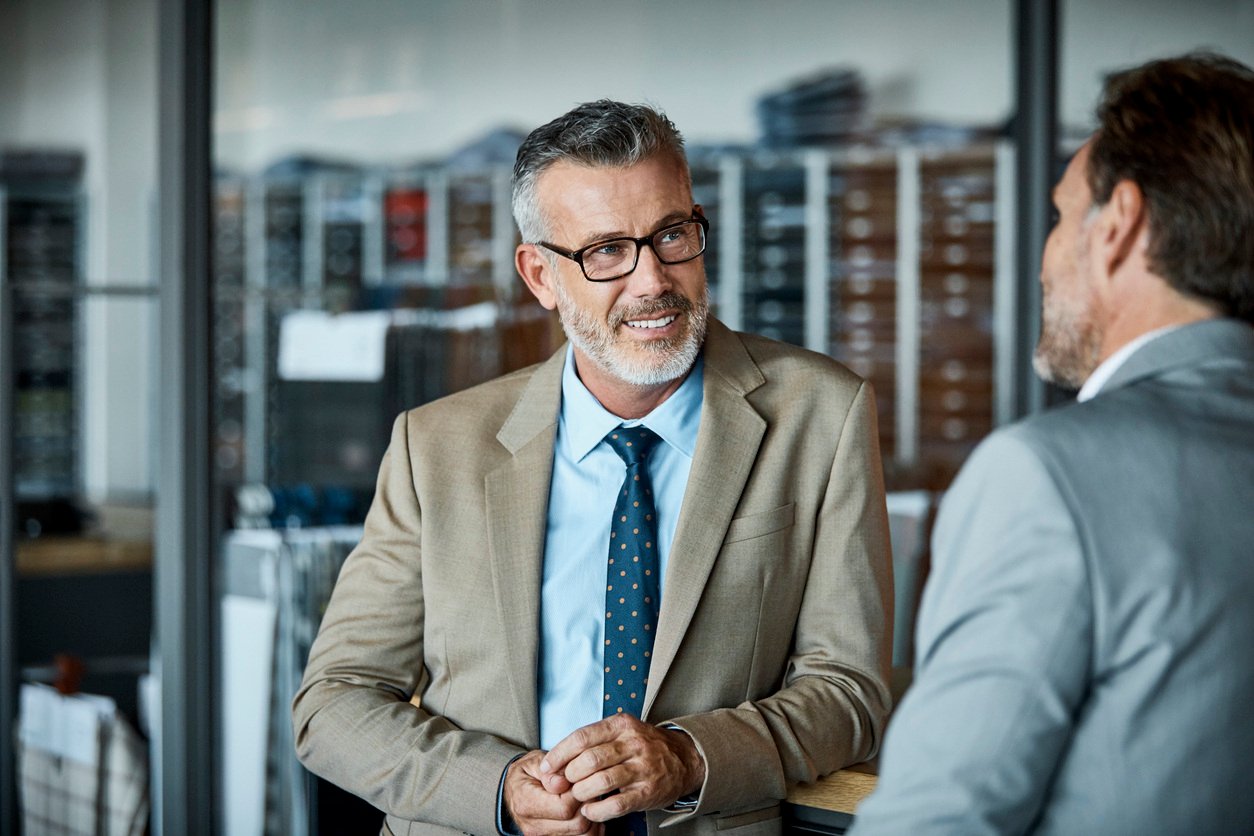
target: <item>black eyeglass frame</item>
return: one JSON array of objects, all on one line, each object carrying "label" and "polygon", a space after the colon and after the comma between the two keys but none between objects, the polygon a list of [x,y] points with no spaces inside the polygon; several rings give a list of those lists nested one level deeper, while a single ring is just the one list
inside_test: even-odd
[{"label": "black eyeglass frame", "polygon": [[[642,247],[648,246],[661,263],[671,265],[684,263],[693,260],[703,254],[708,244],[709,221],[697,211],[687,220],[670,223],[645,236],[637,238],[623,236],[601,240],[590,244],[577,250],[568,250],[540,240],[537,245],[578,263],[586,280],[592,282],[605,282],[617,280],[631,274],[637,268]],[[615,276],[594,279],[588,276],[583,260],[585,252],[615,241],[630,241],[636,244],[635,255],[632,266],[624,272]],[[702,231],[700,251],[690,256],[676,261],[665,260],[653,244],[653,238],[671,229],[696,221],[700,226]]]}]

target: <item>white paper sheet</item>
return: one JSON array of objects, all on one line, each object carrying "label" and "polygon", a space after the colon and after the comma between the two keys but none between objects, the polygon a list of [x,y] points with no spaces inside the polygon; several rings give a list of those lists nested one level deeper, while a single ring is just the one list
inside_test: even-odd
[{"label": "white paper sheet", "polygon": [[110,722],[117,711],[114,701],[105,697],[80,694],[65,697],[49,686],[38,684],[22,684],[20,694],[19,734],[23,745],[88,765],[94,765],[99,763],[102,724]]},{"label": "white paper sheet", "polygon": [[278,357],[278,375],[283,380],[350,381],[369,382],[382,380],[384,372],[386,332],[391,321],[391,313],[384,311],[331,314],[320,311],[294,311],[283,317],[280,326]]}]

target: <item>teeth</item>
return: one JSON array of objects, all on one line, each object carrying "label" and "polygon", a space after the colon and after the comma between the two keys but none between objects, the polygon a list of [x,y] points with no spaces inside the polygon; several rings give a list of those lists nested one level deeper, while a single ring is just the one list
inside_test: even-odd
[{"label": "teeth", "polygon": [[627,321],[627,325],[634,328],[661,328],[673,322],[677,318],[674,314],[658,319],[649,320]]}]

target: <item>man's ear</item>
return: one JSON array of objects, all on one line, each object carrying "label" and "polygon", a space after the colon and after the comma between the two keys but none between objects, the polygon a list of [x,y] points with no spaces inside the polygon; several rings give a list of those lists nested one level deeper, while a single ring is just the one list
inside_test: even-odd
[{"label": "man's ear", "polygon": [[1097,254],[1106,275],[1113,276],[1131,258],[1144,258],[1144,251],[1148,244],[1148,221],[1144,196],[1139,186],[1131,180],[1121,180],[1115,186],[1108,201],[1102,208],[1097,224],[1095,245],[1101,249]]},{"label": "man's ear", "polygon": [[544,308],[552,311],[556,306],[556,299],[549,283],[557,280],[549,259],[539,251],[537,245],[524,243],[517,246],[515,254],[515,264],[517,271],[529,289]]}]

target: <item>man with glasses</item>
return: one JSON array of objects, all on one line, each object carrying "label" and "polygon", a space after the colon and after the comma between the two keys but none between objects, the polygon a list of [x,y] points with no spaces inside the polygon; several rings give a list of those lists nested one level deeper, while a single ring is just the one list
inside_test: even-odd
[{"label": "man with glasses", "polygon": [[918,620],[917,675],[890,725],[877,789],[856,813],[856,834],[1254,834],[1254,800],[1248,767],[1254,742],[1254,328],[1254,71],[1230,59],[1203,54],[1157,61],[1108,77],[1096,132],[1072,159],[1053,196],[1058,218],[1042,258],[1043,312],[1035,365],[1043,378],[1079,390],[1078,402],[997,431],[974,452],[942,503],[933,543],[933,567]]},{"label": "man with glasses", "polygon": [[362,543],[345,564],[294,706],[299,753],[308,767],[385,809],[393,833],[633,833],[640,836],[666,822],[673,833],[780,833],[780,801],[790,786],[875,755],[888,706],[891,594],[887,525],[872,393],[868,385],[828,357],[730,330],[710,316],[703,255],[709,224],[693,201],[682,139],[670,120],[650,108],[603,101],[582,105],[531,134],[519,150],[514,185],[518,272],[541,304],[558,311],[570,342],[547,362],[412,411],[398,418]]}]

